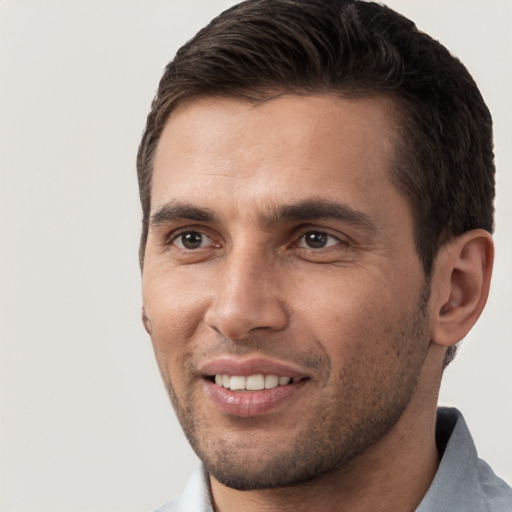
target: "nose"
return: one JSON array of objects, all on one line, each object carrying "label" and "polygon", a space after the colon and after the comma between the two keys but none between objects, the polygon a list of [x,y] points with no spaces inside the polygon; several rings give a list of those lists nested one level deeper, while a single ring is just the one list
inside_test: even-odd
[{"label": "nose", "polygon": [[265,255],[260,255],[253,253],[233,254],[222,263],[222,269],[216,277],[216,285],[215,295],[205,315],[205,323],[226,338],[233,341],[242,341],[248,334],[253,334],[257,331],[274,332],[284,329],[288,322],[288,315],[279,285],[279,270],[275,262],[270,261]]}]

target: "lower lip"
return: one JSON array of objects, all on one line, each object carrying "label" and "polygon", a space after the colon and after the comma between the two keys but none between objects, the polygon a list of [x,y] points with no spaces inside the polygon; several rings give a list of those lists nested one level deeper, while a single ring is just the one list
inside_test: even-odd
[{"label": "lower lip", "polygon": [[295,397],[303,388],[307,381],[306,379],[295,383],[259,391],[234,391],[220,386],[206,379],[205,383],[206,391],[212,400],[221,411],[227,414],[244,417],[249,417],[261,415],[270,412]]}]

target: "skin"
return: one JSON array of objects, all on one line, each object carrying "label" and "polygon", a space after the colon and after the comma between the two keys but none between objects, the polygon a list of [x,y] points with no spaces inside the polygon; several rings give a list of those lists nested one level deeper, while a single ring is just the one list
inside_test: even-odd
[{"label": "skin", "polygon": [[[414,510],[427,490],[439,462],[434,437],[436,404],[446,346],[460,340],[477,318],[486,300],[492,262],[491,237],[478,230],[447,244],[439,254],[432,279],[426,280],[414,243],[414,226],[410,205],[391,182],[389,170],[393,164],[394,107],[387,98],[345,99],[330,95],[307,96],[285,95],[257,105],[235,99],[203,98],[179,106],[168,121],[156,152],[151,200],[152,214],[143,270],[144,323],[151,336],[160,371],[186,435],[211,475],[212,494],[216,510]],[[290,369],[302,379],[292,394],[263,408],[243,395],[239,409],[222,408],[209,391],[214,387],[204,369],[219,360],[234,364],[277,364]]]}]

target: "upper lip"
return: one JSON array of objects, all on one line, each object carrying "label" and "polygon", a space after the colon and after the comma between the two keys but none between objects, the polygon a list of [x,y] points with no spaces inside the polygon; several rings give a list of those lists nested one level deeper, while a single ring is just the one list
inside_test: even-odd
[{"label": "upper lip", "polygon": [[292,364],[266,358],[259,357],[257,358],[243,359],[227,356],[222,356],[202,365],[199,368],[200,373],[207,377],[215,375],[247,376],[259,374],[280,376],[294,378],[299,377],[304,378],[309,376],[304,370]]}]

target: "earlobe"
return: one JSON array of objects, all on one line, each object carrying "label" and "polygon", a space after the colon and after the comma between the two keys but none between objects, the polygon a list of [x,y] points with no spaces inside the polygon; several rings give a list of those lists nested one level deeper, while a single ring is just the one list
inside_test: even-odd
[{"label": "earlobe", "polygon": [[462,234],[446,244],[439,251],[432,282],[436,290],[432,312],[433,319],[432,341],[436,344],[444,346],[451,346],[461,340],[469,331],[477,321],[486,303],[489,291],[494,255],[494,249],[491,235],[486,231],[477,229]]},{"label": "earlobe", "polygon": [[145,329],[148,334],[150,335],[152,334],[151,321],[149,317],[147,315],[144,306],[142,308],[142,321]]}]

